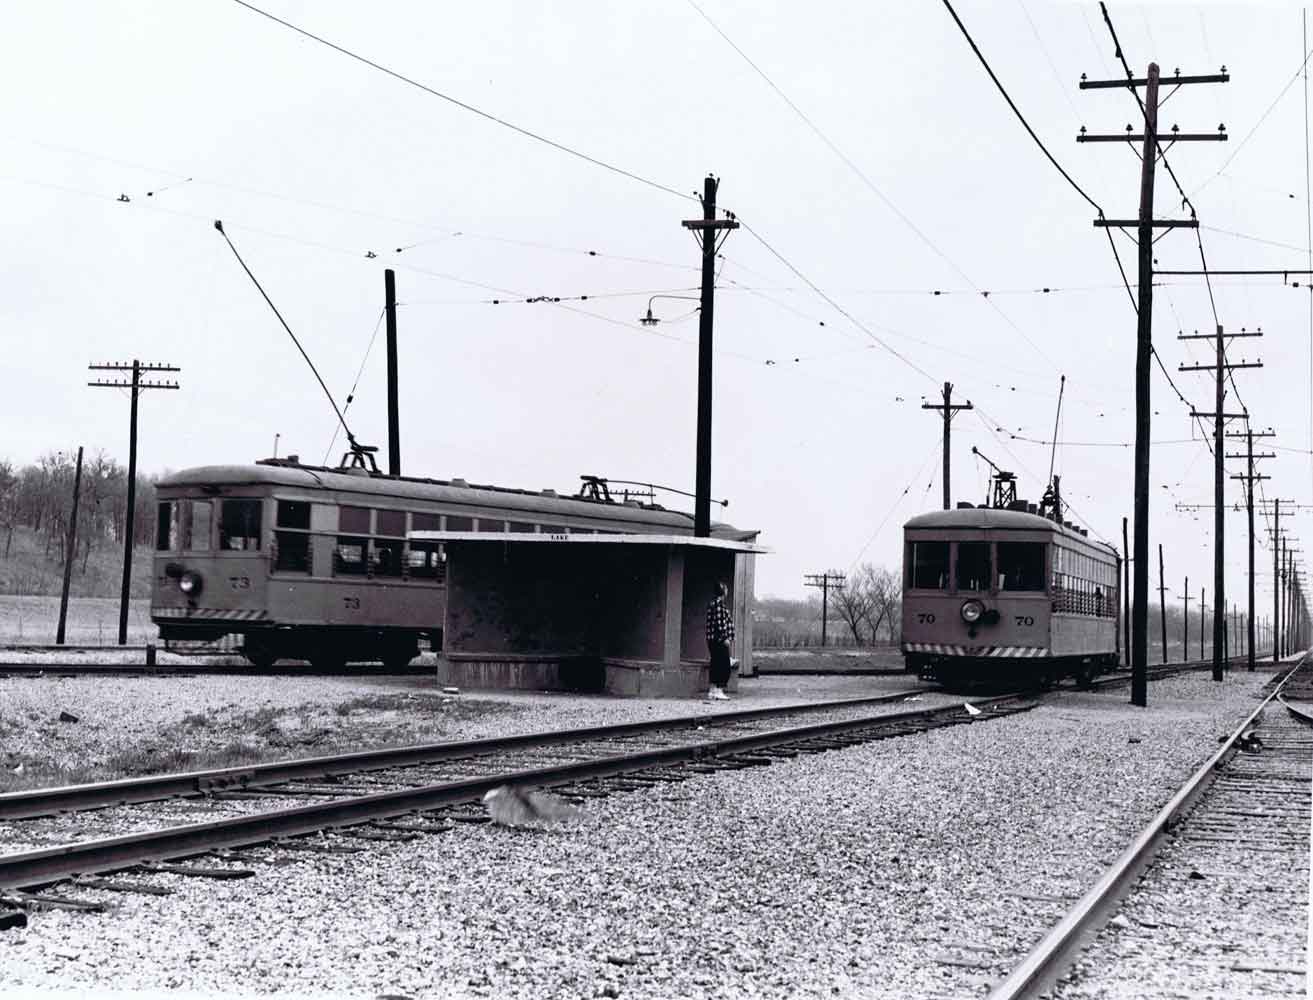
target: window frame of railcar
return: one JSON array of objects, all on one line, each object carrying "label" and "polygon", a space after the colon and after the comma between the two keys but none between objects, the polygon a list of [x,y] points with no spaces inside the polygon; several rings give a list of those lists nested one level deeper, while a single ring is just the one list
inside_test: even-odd
[{"label": "window frame of railcar", "polygon": [[[952,541],[944,538],[911,538],[906,540],[905,560],[907,575],[905,584],[909,590],[917,590],[932,593],[949,593],[952,580]],[[918,561],[919,549],[923,547],[927,549],[932,546],[942,546],[942,563],[936,559],[927,558],[924,562]],[[932,586],[917,582],[922,578],[917,571],[922,568],[939,573],[940,582]]]},{"label": "window frame of railcar", "polygon": [[[224,496],[218,500],[219,507],[215,521],[217,534],[216,553],[242,552],[259,552],[262,548],[264,501],[263,497],[239,496]],[[229,543],[239,538],[242,544],[235,546]],[[230,519],[230,510],[239,512],[235,518]],[[239,531],[229,530],[235,526]]]},{"label": "window frame of railcar", "polygon": [[181,542],[181,512],[183,501],[179,499],[166,499],[158,501],[156,527],[156,552],[176,552],[180,550]]},{"label": "window frame of railcar", "polygon": [[[1010,596],[1033,595],[1042,595],[1048,592],[1049,563],[1051,546],[1048,539],[1040,540],[1006,537],[993,540],[991,581],[995,584],[993,592]],[[1039,586],[1008,586],[1003,571],[1004,562],[1000,552],[1003,546],[1027,547],[1038,550],[1038,564],[1030,567],[1037,574],[1032,578],[1026,578],[1028,582],[1038,582]],[[1033,558],[1036,553],[1032,551],[1029,555]]]},{"label": "window frame of railcar", "polygon": [[[214,552],[214,500],[194,498],[186,501],[183,517],[183,526],[181,542],[182,551],[188,552],[209,553]],[[202,533],[204,546],[194,545],[197,537],[197,517],[200,510],[206,511]]]},{"label": "window frame of railcar", "polygon": [[273,523],[273,549],[270,572],[312,575],[313,571],[313,549],[312,510],[314,502],[311,498],[274,495],[272,499],[274,504]]}]

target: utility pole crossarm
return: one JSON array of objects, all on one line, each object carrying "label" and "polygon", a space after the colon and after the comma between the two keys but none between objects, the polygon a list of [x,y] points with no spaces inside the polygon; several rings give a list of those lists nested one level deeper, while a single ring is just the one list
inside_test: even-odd
[{"label": "utility pole crossarm", "polygon": [[[1230,81],[1230,77],[1223,66],[1221,72],[1214,74],[1193,75],[1183,76],[1178,71],[1171,77],[1157,80],[1160,85],[1178,86],[1188,84],[1225,83]],[[1079,89],[1134,89],[1148,86],[1149,78],[1127,78],[1107,80],[1087,80],[1083,74],[1079,84]]]},{"label": "utility pole crossarm", "polygon": [[[1264,367],[1262,360],[1255,362],[1226,363],[1221,366],[1223,371]],[[1178,365],[1178,372],[1216,372],[1218,365]]]}]

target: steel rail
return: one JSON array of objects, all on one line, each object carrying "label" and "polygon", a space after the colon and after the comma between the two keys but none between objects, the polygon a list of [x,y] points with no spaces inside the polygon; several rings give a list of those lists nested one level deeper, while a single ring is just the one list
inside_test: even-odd
[{"label": "steel rail", "polygon": [[216,769],[157,775],[87,784],[25,790],[0,794],[0,821],[33,818],[63,811],[77,811],[200,795],[212,791],[251,788],[298,780],[431,763],[522,748],[625,737],[660,731],[741,722],[776,716],[810,713],[885,703],[922,693],[928,689],[915,689],[881,695],[678,717],[460,741],[448,741]]},{"label": "steel rail", "polygon": [[[242,847],[477,800],[490,789],[510,783],[551,787],[646,769],[814,740],[828,736],[889,727],[915,720],[927,721],[964,712],[960,704],[925,710],[821,723],[531,769],[374,794],[261,813],[0,856],[0,893],[35,889],[79,875],[117,871],[153,861],[190,857],[218,850]],[[1019,699],[1014,694],[976,701],[991,708]],[[978,719],[998,718],[1003,715],[984,712]]]},{"label": "steel rail", "polygon": [[[1136,879],[1149,865],[1160,838],[1173,827],[1210,785],[1220,767],[1238,752],[1236,743],[1281,691],[1279,685],[1245,719],[1210,758],[1181,787],[1100,878],[989,995],[986,1000],[1016,1000],[1037,997],[1050,988],[1061,978],[1086,942],[1102,925]],[[1282,685],[1294,674],[1297,664],[1288,670]]]}]

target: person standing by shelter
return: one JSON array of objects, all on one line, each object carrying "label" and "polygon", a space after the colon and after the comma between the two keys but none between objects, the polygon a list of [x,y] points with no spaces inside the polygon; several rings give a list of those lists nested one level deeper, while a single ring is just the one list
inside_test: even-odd
[{"label": "person standing by shelter", "polygon": [[724,580],[717,583],[717,594],[708,605],[706,620],[706,636],[710,657],[710,685],[707,697],[711,700],[729,700],[724,689],[729,680],[731,671],[730,646],[734,639],[735,633],[732,613],[725,603],[729,590]]}]

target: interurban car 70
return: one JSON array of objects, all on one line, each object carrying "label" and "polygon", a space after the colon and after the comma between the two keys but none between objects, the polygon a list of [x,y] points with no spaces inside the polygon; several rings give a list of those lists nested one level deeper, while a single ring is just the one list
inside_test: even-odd
[{"label": "interurban car 70", "polygon": [[981,681],[1050,683],[1069,674],[1086,684],[1102,667],[1117,664],[1119,608],[1119,555],[1108,545],[1088,539],[1086,531],[1036,514],[1033,507],[1017,501],[1008,509],[966,506],[917,516],[905,524],[902,645],[908,670],[945,683]]}]

